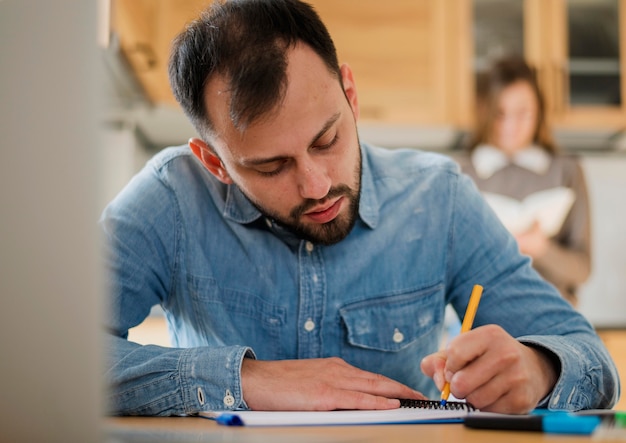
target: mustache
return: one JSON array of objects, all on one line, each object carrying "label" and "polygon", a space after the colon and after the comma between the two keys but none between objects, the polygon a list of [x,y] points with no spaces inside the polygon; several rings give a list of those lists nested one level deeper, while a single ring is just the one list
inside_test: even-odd
[{"label": "mustache", "polygon": [[290,213],[290,217],[295,220],[298,220],[303,214],[307,212],[314,207],[336,197],[344,195],[350,195],[354,192],[350,187],[344,184],[341,184],[337,186],[330,189],[328,193],[324,198],[320,199],[309,199],[305,200],[302,204],[294,208]]}]

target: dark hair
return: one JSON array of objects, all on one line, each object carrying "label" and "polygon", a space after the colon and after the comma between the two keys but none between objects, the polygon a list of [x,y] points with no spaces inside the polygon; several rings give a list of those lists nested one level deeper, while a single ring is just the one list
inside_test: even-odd
[{"label": "dark hair", "polygon": [[516,56],[512,56],[495,61],[490,69],[478,76],[477,81],[477,107],[475,129],[468,147],[471,151],[481,144],[488,142],[498,110],[498,99],[503,89],[519,81],[525,81],[531,86],[537,100],[538,110],[535,133],[533,138],[533,142],[551,153],[556,153],[558,149],[553,140],[546,121],[545,103],[537,81],[534,69],[525,62],[523,58]]},{"label": "dark hair", "polygon": [[284,98],[286,87],[286,51],[300,41],[307,44],[320,56],[330,71],[341,81],[341,75],[334,44],[324,24],[311,6],[297,0],[222,0],[215,2],[205,10],[199,18],[190,23],[174,40],[169,63],[169,80],[175,97],[201,136],[205,138],[213,132],[213,124],[209,119],[204,97],[205,84],[212,75],[223,75],[228,83],[231,96],[230,117],[234,125],[241,130],[267,112],[273,110]]}]

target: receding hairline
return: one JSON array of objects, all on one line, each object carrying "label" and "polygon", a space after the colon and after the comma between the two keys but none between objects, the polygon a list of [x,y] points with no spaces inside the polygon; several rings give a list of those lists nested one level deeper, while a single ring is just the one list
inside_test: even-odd
[{"label": "receding hairline", "polygon": [[[217,115],[210,111],[213,108],[208,105],[213,99],[209,94],[210,87],[217,82],[217,91],[214,92],[219,95],[223,94],[232,95],[233,76],[225,69],[221,69],[210,74],[205,80],[203,88],[203,96],[206,116],[212,123],[212,127],[207,129],[210,133],[205,136],[220,137],[220,135],[216,128],[217,117],[221,116],[223,120],[228,120],[231,125],[242,135],[243,135],[249,126],[263,123],[269,120],[279,112],[285,100],[290,83],[289,74],[290,55],[299,48],[307,48],[313,57],[317,57],[331,77],[337,80],[343,91],[343,82],[341,71],[337,71],[324,60],[311,45],[301,40],[296,40],[290,43],[282,42],[284,50],[284,54],[286,65],[284,72],[284,82],[281,86],[280,95],[266,111],[254,118],[248,120],[245,124],[235,125],[228,112],[221,112]],[[227,99],[227,109],[229,110],[232,104],[232,96]]]}]

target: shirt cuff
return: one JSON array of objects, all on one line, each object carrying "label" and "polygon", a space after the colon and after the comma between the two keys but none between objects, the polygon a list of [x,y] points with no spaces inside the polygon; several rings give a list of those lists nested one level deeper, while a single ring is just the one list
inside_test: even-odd
[{"label": "shirt cuff", "polygon": [[243,398],[241,383],[241,366],[244,358],[256,358],[253,350],[248,347],[233,346],[217,348],[201,347],[191,348],[185,351],[179,360],[180,387],[184,404],[184,408],[187,414],[194,414],[201,411],[218,410],[249,409]]},{"label": "shirt cuff", "polygon": [[585,352],[585,348],[593,345],[587,337],[577,335],[572,337],[558,336],[526,336],[517,338],[521,343],[541,349],[554,356],[559,361],[561,368],[556,382],[551,392],[537,404],[537,408],[547,408],[553,410],[563,410],[576,411],[586,409],[603,408],[612,402],[603,392],[602,387],[604,383],[603,378],[602,362],[597,360],[597,356],[591,356]]}]

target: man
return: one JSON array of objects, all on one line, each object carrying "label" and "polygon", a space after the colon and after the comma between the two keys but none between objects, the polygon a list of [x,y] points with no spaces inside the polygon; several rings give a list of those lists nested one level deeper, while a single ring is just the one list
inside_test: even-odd
[{"label": "man", "polygon": [[[339,66],[331,38],[311,7],[295,0],[243,0],[214,5],[176,39],[169,64],[173,92],[202,138],[158,154],[105,210],[102,222],[110,244],[112,308],[109,321],[111,358],[108,373],[113,413],[155,415],[192,414],[202,410],[246,408],[265,410],[338,409],[382,409],[399,407],[398,398],[434,397],[448,380],[453,396],[464,398],[483,410],[523,413],[535,407],[574,409],[611,407],[619,395],[618,379],[612,361],[590,325],[560,297],[553,287],[541,280],[469,181],[450,160],[438,155],[408,150],[388,151],[360,143],[357,136],[358,100],[353,73],[347,65]],[[462,315],[475,282],[486,287],[472,331],[454,339],[445,351],[438,351],[445,306],[449,303]],[[174,348],[143,346],[125,340],[128,329],[140,323],[157,303],[165,310]]]}]

